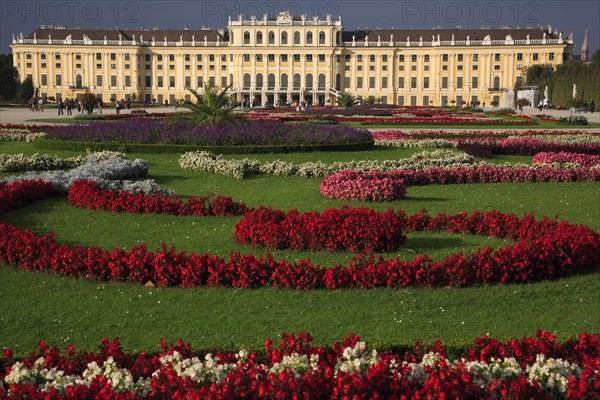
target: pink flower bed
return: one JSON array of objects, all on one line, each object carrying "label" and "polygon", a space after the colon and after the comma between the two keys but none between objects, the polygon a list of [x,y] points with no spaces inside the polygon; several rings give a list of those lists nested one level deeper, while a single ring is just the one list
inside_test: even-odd
[{"label": "pink flower bed", "polygon": [[235,238],[238,243],[251,245],[255,247],[268,247],[272,249],[285,249],[319,251],[380,252],[397,250],[407,238],[403,233],[406,217],[403,211],[396,212],[390,209],[383,213],[367,208],[353,208],[345,206],[340,209],[327,209],[320,213],[313,211],[305,213],[301,213],[296,210],[290,210],[287,214],[280,210],[275,210],[261,206],[259,209],[246,213],[242,219],[235,227]]},{"label": "pink flower bed", "polygon": [[[388,172],[368,172],[369,178],[374,182],[385,182],[388,187],[396,185],[409,186],[437,184],[499,183],[504,182],[553,182],[600,181],[600,168],[586,167],[564,169],[550,166],[536,167],[505,167],[486,164],[470,167],[462,167],[446,168],[438,167],[415,170],[400,170]],[[345,193],[354,191],[357,185],[356,180],[367,174],[356,171],[343,171],[327,176],[321,183],[320,188],[321,194],[329,198],[350,199],[345,197]],[[391,197],[390,201],[397,200]]]},{"label": "pink flower bed", "polygon": [[198,198],[193,196],[188,198],[185,203],[177,197],[156,195],[152,197],[142,194],[134,194],[126,192],[116,192],[99,189],[94,181],[76,181],[71,187],[68,194],[68,200],[69,204],[82,208],[115,212],[169,214],[174,215],[219,216],[242,215],[246,210],[245,204],[233,202],[230,197],[208,195]]},{"label": "pink flower bed", "polygon": [[524,136],[535,135],[547,135],[552,136],[565,135],[598,134],[594,132],[586,130],[556,130],[508,130],[504,131],[478,130],[449,131],[431,130],[414,130],[408,131],[394,130],[376,131],[372,132],[373,136],[375,140],[402,140],[412,138],[420,140],[424,138],[437,137],[459,138],[460,137],[491,137],[514,136],[520,135]]},{"label": "pink flower bed", "polygon": [[5,349],[0,371],[0,379],[11,383],[0,386],[0,397],[53,400],[58,399],[293,399],[436,399],[440,398],[465,399],[499,398],[524,399],[596,399],[599,393],[600,337],[596,334],[583,333],[560,344],[554,335],[538,330],[534,337],[501,341],[485,336],[478,337],[458,358],[446,357],[447,350],[440,340],[428,346],[419,341],[402,354],[372,349],[356,335],[352,334],[329,347],[313,346],[311,335],[301,332],[297,335],[283,333],[278,345],[268,338],[261,354],[242,350],[237,353],[226,353],[215,349],[210,353],[195,351],[181,340],[171,345],[161,340],[158,355],[150,351],[133,354],[124,352],[117,337],[112,342],[104,338],[97,352],[78,351],[70,344],[63,352],[40,341],[39,348],[22,361],[14,360],[11,349]]},{"label": "pink flower bed", "polygon": [[320,190],[324,197],[357,201],[365,201],[380,202],[400,200],[406,198],[406,186],[402,180],[387,176],[383,176],[377,172],[370,172],[362,173],[355,171],[342,171],[328,177],[321,183]]},{"label": "pink flower bed", "polygon": [[533,164],[547,164],[560,163],[558,164],[571,163],[580,165],[583,167],[592,167],[600,164],[600,155],[592,155],[577,153],[560,152],[556,153],[550,152],[543,152],[536,154],[533,158]]}]

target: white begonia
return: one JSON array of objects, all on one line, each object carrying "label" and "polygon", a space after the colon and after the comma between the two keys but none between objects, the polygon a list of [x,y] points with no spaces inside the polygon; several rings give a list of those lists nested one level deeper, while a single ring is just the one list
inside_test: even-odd
[{"label": "white begonia", "polygon": [[319,356],[316,354],[309,356],[305,354],[301,355],[295,352],[290,355],[284,356],[280,362],[274,364],[268,371],[272,374],[277,374],[287,369],[292,370],[294,374],[297,378],[310,371],[316,371],[318,368]]},{"label": "white begonia", "polygon": [[378,355],[376,349],[369,352],[367,351],[365,342],[358,342],[352,347],[346,347],[343,352],[342,356],[338,358],[338,360],[334,368],[336,372],[340,371],[352,374],[356,372],[363,372],[369,369],[370,367],[376,365],[381,360]]},{"label": "white begonia", "polygon": [[33,142],[36,138],[46,136],[46,133],[43,132],[33,133],[26,129],[0,129],[0,142],[21,141],[29,142]]},{"label": "white begonia", "polygon": [[527,366],[526,370],[529,382],[537,381],[541,387],[555,395],[561,395],[565,393],[570,376],[578,376],[583,370],[577,365],[561,359],[547,358],[542,354],[538,354],[533,365]]},{"label": "white begonia", "polygon": [[166,355],[160,358],[160,362],[165,366],[169,366],[179,376],[185,378],[189,378],[200,384],[213,383],[219,384],[226,378],[230,371],[237,368],[237,364],[233,364],[227,363],[223,364],[219,363],[218,357],[214,357],[209,352],[205,357],[203,362],[197,357],[184,359],[179,352],[175,351],[172,355]]},{"label": "white begonia", "polygon": [[256,174],[268,174],[281,176],[310,178],[317,177],[323,177],[344,170],[356,170],[364,172],[373,171],[392,171],[400,169],[415,170],[436,167],[447,167],[467,166],[473,164],[473,157],[463,152],[443,150],[425,151],[417,153],[406,159],[378,161],[372,160],[326,163],[319,161],[296,164],[279,160],[263,163],[256,160],[245,158],[241,160],[234,160],[224,159],[222,155],[216,155],[205,151],[187,152],[180,157],[179,164],[183,169],[200,170],[206,172],[230,176],[240,179]]}]

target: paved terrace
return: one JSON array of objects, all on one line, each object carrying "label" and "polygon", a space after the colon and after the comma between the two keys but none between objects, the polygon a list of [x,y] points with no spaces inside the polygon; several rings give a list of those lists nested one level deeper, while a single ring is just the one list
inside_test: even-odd
[{"label": "paved terrace", "polygon": [[[31,112],[29,108],[13,107],[0,108],[0,123],[37,124],[43,123],[29,121],[33,119],[48,118],[56,119],[56,123],[60,123],[61,118],[71,118],[65,114],[61,116],[57,115],[57,110],[56,106],[46,106],[44,112]],[[536,108],[524,109],[523,114],[532,115],[542,114],[551,116],[557,118],[572,115],[581,115],[587,117],[589,122],[593,122],[600,123],[600,112],[590,113],[573,113],[567,110],[544,110],[541,112]],[[165,107],[149,107],[145,109],[151,113],[155,112],[157,113],[181,111],[185,111],[185,108]],[[492,129],[486,128],[480,128],[487,130],[531,129],[530,127],[523,127],[519,128],[506,126]],[[115,107],[105,106],[102,110],[103,114],[115,114]],[[418,129],[418,126],[413,125],[402,129],[409,130]],[[119,112],[126,115],[133,110],[124,109]],[[78,114],[76,108],[73,113],[73,117]],[[564,128],[567,129],[580,129],[576,127]],[[593,131],[600,131],[600,128],[594,128]],[[439,128],[446,130],[450,130],[453,128]],[[45,124],[51,122],[43,122]],[[488,108],[485,110],[492,110]],[[479,129],[475,127],[472,129]],[[461,128],[458,130],[465,130]]]}]

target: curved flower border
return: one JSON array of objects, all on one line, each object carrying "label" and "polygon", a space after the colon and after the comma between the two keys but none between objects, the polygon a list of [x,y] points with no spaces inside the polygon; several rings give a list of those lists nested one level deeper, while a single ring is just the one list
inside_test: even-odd
[{"label": "curved flower border", "polygon": [[[479,234],[515,240],[516,244],[495,250],[486,247],[466,256],[460,252],[438,262],[423,254],[410,261],[358,256],[346,266],[321,267],[308,260],[291,263],[285,260],[275,261],[269,253],[266,257],[231,253],[228,261],[208,253],[187,255],[165,245],[155,253],[149,252],[143,244],[128,251],[117,249],[106,251],[98,247],[89,248],[61,245],[54,240],[53,235],[39,236],[29,230],[20,230],[9,224],[0,223],[0,262],[25,270],[46,271],[59,275],[109,281],[128,281],[159,286],[195,287],[201,285],[252,288],[267,286],[307,290],[312,289],[365,288],[437,287],[446,286],[463,287],[484,284],[532,282],[560,278],[589,271],[600,263],[600,235],[587,227],[545,218],[537,222],[532,214],[520,218],[513,214],[505,214],[495,211],[484,214],[479,212],[448,215],[443,213],[431,218],[424,210],[407,218],[407,231],[420,231],[466,233]],[[0,202],[3,211],[22,206],[55,193],[45,182],[19,182],[0,187]],[[41,186],[46,189],[43,193],[35,190]]]}]

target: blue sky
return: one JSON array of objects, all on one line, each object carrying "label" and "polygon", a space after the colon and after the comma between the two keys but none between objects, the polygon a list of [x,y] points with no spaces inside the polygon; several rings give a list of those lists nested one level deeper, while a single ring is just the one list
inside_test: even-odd
[{"label": "blue sky", "polygon": [[330,13],[336,20],[341,14],[345,29],[370,28],[429,29],[435,26],[450,27],[460,26],[474,28],[484,25],[491,27],[507,25],[524,27],[528,26],[549,25],[564,32],[565,36],[573,31],[576,47],[575,54],[579,54],[584,33],[587,28],[591,55],[600,45],[600,0],[544,0],[532,1],[510,0],[488,1],[469,0],[461,1],[348,0],[340,1],[305,0],[294,1],[276,0],[240,1],[218,0],[211,1],[119,0],[56,0],[31,1],[27,0],[0,0],[0,52],[7,54],[12,36],[21,32],[26,35],[35,29],[37,25],[59,25],[87,27],[149,28],[153,27],[181,29],[186,25],[193,29],[198,29],[204,25],[216,28],[225,28],[229,16],[234,18],[241,13],[260,17],[264,14],[271,16],[288,8],[292,14],[318,15],[323,18]]}]

